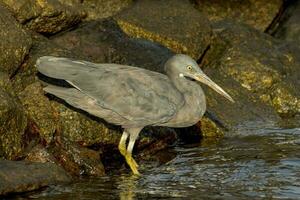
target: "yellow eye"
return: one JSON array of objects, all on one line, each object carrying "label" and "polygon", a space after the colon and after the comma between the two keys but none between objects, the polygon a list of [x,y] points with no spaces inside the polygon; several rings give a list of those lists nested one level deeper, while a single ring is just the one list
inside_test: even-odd
[{"label": "yellow eye", "polygon": [[185,68],[187,68],[187,70],[191,71],[192,70],[192,66],[190,65],[189,65]]}]

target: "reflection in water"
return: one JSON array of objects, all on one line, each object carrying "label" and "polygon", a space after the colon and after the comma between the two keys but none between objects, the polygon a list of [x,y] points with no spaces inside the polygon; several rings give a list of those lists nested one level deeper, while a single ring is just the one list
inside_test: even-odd
[{"label": "reflection in water", "polygon": [[243,137],[240,136],[215,140],[202,140],[201,144],[187,145],[179,145],[172,150],[176,152],[176,157],[163,155],[164,158],[173,158],[172,160],[160,165],[141,164],[142,173],[142,177],[131,176],[127,171],[120,175],[113,175],[95,179],[86,179],[68,186],[60,186],[48,188],[45,191],[27,195],[26,198],[45,199],[60,199],[65,200],[82,199],[86,200],[103,199],[168,199],[177,198],[200,199],[206,198],[211,199],[271,199],[275,198],[280,199],[284,198],[289,199],[299,199],[300,193],[300,129],[265,129],[264,132],[260,130],[258,135],[253,134]]},{"label": "reflection in water", "polygon": [[136,192],[139,177],[135,175],[131,175],[124,176],[124,175],[120,177],[120,181],[116,184],[118,184],[119,194],[120,200],[130,200],[134,199],[135,195],[135,190]]}]

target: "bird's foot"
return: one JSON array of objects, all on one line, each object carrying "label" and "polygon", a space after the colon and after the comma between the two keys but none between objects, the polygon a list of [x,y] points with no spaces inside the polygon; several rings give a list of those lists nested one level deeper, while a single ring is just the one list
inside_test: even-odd
[{"label": "bird's foot", "polygon": [[125,157],[127,163],[131,169],[133,173],[133,174],[137,175],[141,175],[140,174],[138,171],[138,165],[134,159],[133,159],[131,154],[126,154]]}]

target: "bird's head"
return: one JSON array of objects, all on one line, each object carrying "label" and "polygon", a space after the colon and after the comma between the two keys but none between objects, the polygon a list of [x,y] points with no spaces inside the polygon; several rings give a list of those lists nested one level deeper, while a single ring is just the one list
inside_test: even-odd
[{"label": "bird's head", "polygon": [[234,102],[234,101],[230,95],[214,82],[206,75],[204,73],[200,68],[195,60],[188,56],[183,54],[177,54],[172,57],[167,61],[165,65],[165,69],[168,75],[172,77],[177,77],[185,79],[190,79],[198,81],[207,85],[213,89],[218,93],[223,96],[227,99],[232,102]]}]

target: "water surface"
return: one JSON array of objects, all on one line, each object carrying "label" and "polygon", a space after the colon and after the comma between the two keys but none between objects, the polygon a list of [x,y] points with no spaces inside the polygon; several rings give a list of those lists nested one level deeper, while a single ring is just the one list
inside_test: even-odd
[{"label": "water surface", "polygon": [[161,152],[162,157],[169,157],[168,162],[158,165],[156,161],[148,161],[142,164],[141,169],[143,176],[139,178],[129,174],[127,170],[116,175],[110,175],[100,178],[85,178],[73,184],[64,186],[54,186],[41,191],[16,197],[18,199],[33,198],[31,199],[48,200],[56,199],[67,200],[81,199],[83,200],[108,199],[204,199],[300,199],[300,129],[268,129],[244,136],[238,136],[216,140],[205,139],[198,144],[179,144],[167,151]]}]

